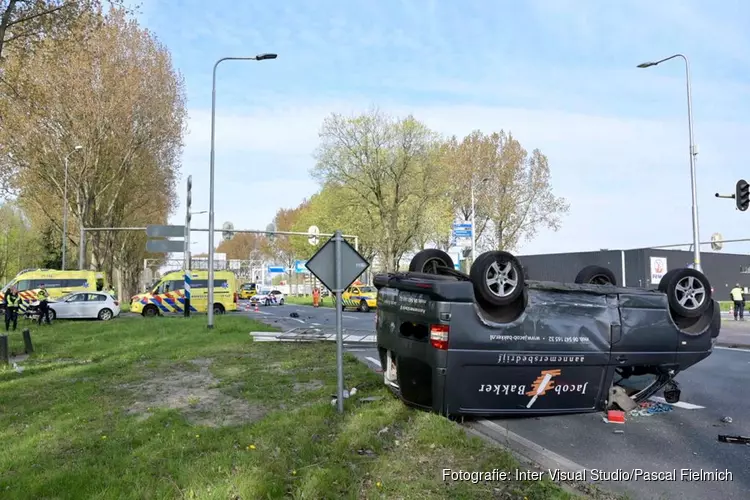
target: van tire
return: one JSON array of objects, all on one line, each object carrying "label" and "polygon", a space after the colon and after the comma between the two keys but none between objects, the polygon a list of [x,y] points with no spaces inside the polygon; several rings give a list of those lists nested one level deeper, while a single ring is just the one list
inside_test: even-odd
[{"label": "van tire", "polygon": [[[525,286],[525,278],[522,266],[516,257],[506,251],[489,251],[479,256],[472,265],[470,271],[470,276],[475,293],[480,300],[489,305],[498,307],[507,306],[514,303],[522,294]],[[495,281],[496,277],[501,281]]]},{"label": "van tire", "polygon": [[454,263],[450,255],[443,251],[438,249],[426,249],[418,252],[411,260],[409,266],[409,271],[430,274],[439,274],[438,268],[443,267],[454,270]]},{"label": "van tire", "polygon": [[615,275],[611,270],[605,267],[595,265],[591,265],[583,268],[577,275],[574,281],[577,284],[611,285],[616,286],[617,282]]},{"label": "van tire", "polygon": [[221,315],[225,313],[225,309],[223,305],[219,303],[215,303],[217,304],[214,304],[213,309],[214,314],[216,314]]},{"label": "van tire", "polygon": [[159,315],[159,312],[155,305],[150,304],[145,306],[141,314],[145,317],[154,317]]},{"label": "van tire", "polygon": [[685,318],[696,318],[702,316],[712,304],[711,285],[704,274],[694,269],[688,268],[677,268],[673,273],[669,272],[660,280],[659,289],[666,293],[670,308],[674,313]]}]

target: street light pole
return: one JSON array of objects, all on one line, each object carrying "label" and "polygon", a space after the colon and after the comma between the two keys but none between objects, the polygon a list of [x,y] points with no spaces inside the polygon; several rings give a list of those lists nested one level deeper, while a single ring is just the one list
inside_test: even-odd
[{"label": "street light pole", "polygon": [[254,57],[225,57],[217,60],[213,67],[212,82],[211,136],[210,143],[210,178],[209,187],[210,191],[209,208],[209,219],[208,270],[207,311],[208,319],[207,328],[212,329],[214,325],[214,228],[214,188],[215,144],[215,121],[216,99],[216,79],[217,67],[221,62],[229,60],[252,60],[257,61],[268,60],[277,58],[277,54],[261,54]]},{"label": "street light pole", "polygon": [[68,175],[69,157],[74,153],[82,149],[82,146],[76,146],[64,159],[64,185],[63,208],[63,224],[62,247],[61,266],[64,271],[66,268],[66,252],[67,244],[68,226],[67,222],[68,218],[68,193],[67,189],[68,179]]},{"label": "street light pole", "polygon": [[638,68],[646,68],[657,65],[669,60],[676,58],[681,58],[685,61],[686,80],[687,102],[689,137],[689,147],[691,183],[692,209],[692,221],[694,264],[695,269],[702,272],[700,253],[699,218],[698,213],[697,190],[695,159],[698,153],[694,141],[694,133],[692,109],[692,99],[690,67],[688,58],[682,54],[677,54],[655,62],[646,62],[638,65]]},{"label": "street light pole", "polygon": [[475,259],[475,247],[476,243],[475,230],[475,187],[473,178],[472,176],[471,195],[471,256],[472,266]]}]

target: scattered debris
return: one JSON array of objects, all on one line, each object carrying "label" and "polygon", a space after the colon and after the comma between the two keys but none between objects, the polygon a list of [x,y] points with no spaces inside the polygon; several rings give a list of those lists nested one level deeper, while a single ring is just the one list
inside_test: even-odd
[{"label": "scattered debris", "polygon": [[605,423],[625,424],[625,412],[616,410],[609,410],[606,417],[602,418]]},{"label": "scattered debris", "polygon": [[726,416],[721,419],[721,422],[726,423],[732,423],[733,421],[731,417]]},{"label": "scattered debris", "polygon": [[292,318],[299,318],[299,314],[297,312],[293,312],[288,315]]},{"label": "scattered debris", "polygon": [[655,414],[661,413],[665,413],[673,411],[674,407],[672,405],[664,403],[659,403],[651,401],[646,401],[639,404],[639,409],[637,409],[630,411],[630,416],[651,416]]},{"label": "scattered debris", "polygon": [[[357,391],[356,387],[355,387],[350,390],[351,391],[344,389],[343,394],[344,399],[347,399],[357,393]],[[332,398],[331,405],[335,405],[337,402],[337,395],[333,395],[331,396]]]},{"label": "scattered debris", "polygon": [[624,431],[622,430],[614,430],[613,433],[616,434],[624,434]]},{"label": "scattered debris", "polygon": [[361,398],[360,397],[359,402],[373,402],[378,401],[383,399],[383,397],[381,396],[371,396],[369,397]]},{"label": "scattered debris", "polygon": [[615,405],[622,410],[627,412],[636,409],[638,406],[633,399],[628,396],[623,387],[615,386],[610,389],[609,394],[608,407]]},{"label": "scattered debris", "polygon": [[371,457],[375,457],[376,455],[374,451],[369,449],[360,449],[356,452],[360,455]]},{"label": "scattered debris", "polygon": [[743,444],[747,445],[750,444],[750,437],[744,436],[738,436],[718,435],[718,440],[719,442],[735,444]]},{"label": "scattered debris", "polygon": [[14,362],[12,364],[13,369],[18,373],[23,373],[24,369],[25,368],[21,366]]}]

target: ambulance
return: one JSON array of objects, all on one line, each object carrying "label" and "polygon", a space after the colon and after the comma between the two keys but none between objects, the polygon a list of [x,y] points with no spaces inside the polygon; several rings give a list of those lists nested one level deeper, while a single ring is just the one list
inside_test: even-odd
[{"label": "ambulance", "polygon": [[107,286],[105,274],[101,272],[82,270],[57,270],[37,268],[37,269],[27,269],[20,272],[7,284],[0,291],[0,303],[1,305],[6,291],[15,285],[21,299],[20,311],[25,312],[29,305],[37,301],[37,293],[43,283],[52,301],[73,292],[90,291],[101,291]]},{"label": "ambulance", "polygon": [[[146,317],[150,317],[172,313],[184,313],[185,301],[185,276],[183,270],[176,270],[167,273],[159,280],[151,290],[145,293],[134,295],[131,299],[130,312],[139,313]],[[228,311],[236,311],[238,302],[237,281],[235,274],[230,271],[214,271],[214,299],[213,310],[215,314],[223,314]],[[208,270],[190,272],[190,312],[207,313],[208,283]]]}]

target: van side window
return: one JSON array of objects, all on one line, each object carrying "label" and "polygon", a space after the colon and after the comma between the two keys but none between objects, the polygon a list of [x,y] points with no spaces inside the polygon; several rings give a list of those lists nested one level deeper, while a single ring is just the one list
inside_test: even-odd
[{"label": "van side window", "polygon": [[17,291],[22,292],[30,289],[30,284],[31,284],[30,280],[21,280],[16,283],[16,285]]},{"label": "van side window", "polygon": [[36,289],[40,288],[40,284],[44,284],[46,288],[62,288],[61,280],[49,278],[50,279],[35,279],[29,280],[29,289]]},{"label": "van side window", "polygon": [[[195,280],[191,281],[191,288],[207,288],[208,279],[202,279],[200,280]],[[225,287],[227,283],[227,279],[214,279],[214,289]]]},{"label": "van side window", "polygon": [[87,283],[87,279],[64,279],[66,280],[61,280],[61,287],[64,288],[85,287]]}]

